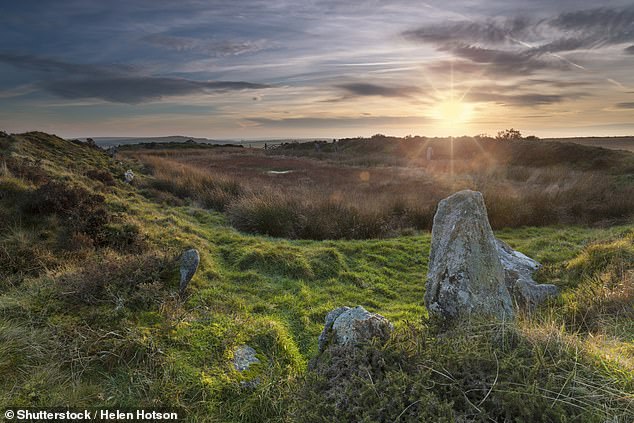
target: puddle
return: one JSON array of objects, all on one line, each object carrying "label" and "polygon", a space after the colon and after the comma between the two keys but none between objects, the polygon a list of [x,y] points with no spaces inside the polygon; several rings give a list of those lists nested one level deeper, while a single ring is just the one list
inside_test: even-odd
[{"label": "puddle", "polygon": [[293,170],[287,170],[279,171],[271,170],[266,172],[268,174],[277,175],[284,174],[288,174],[293,172]]}]

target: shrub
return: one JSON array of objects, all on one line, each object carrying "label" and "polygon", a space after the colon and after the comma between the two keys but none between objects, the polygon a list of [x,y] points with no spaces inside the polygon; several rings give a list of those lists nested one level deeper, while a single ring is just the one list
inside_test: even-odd
[{"label": "shrub", "polygon": [[107,171],[103,170],[95,169],[91,169],[86,172],[86,176],[91,179],[96,180],[103,183],[104,185],[111,186],[115,185],[115,180],[111,173]]},{"label": "shrub", "polygon": [[266,194],[245,196],[230,204],[227,210],[228,219],[234,227],[245,232],[262,234],[277,237],[295,238],[302,229],[305,217],[301,212],[301,206],[298,201],[287,196]]},{"label": "shrub", "polygon": [[162,290],[158,289],[173,278],[175,268],[173,260],[159,254],[130,255],[120,256],[113,253],[103,253],[85,261],[77,271],[60,276],[57,280],[59,287],[59,294],[63,300],[76,304],[86,304],[91,305],[112,303],[119,307],[146,308],[157,304],[163,294]]},{"label": "shrub", "polygon": [[55,266],[59,262],[59,257],[51,252],[42,241],[41,234],[34,230],[15,226],[9,226],[4,229],[0,238],[0,282],[12,284],[19,284],[25,276],[37,276],[46,270]]},{"label": "shrub", "polygon": [[44,215],[56,214],[62,218],[63,225],[71,231],[84,233],[94,240],[96,245],[102,245],[106,243],[106,235],[104,231],[105,226],[111,221],[111,216],[105,205],[104,196],[93,194],[84,188],[55,181],[49,181],[26,196],[21,208],[28,213]]}]

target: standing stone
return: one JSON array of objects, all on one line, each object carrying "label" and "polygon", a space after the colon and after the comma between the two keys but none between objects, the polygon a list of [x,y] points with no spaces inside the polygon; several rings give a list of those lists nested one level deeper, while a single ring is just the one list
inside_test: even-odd
[{"label": "standing stone", "polygon": [[193,277],[199,265],[200,259],[198,250],[194,249],[189,249],[182,253],[181,257],[180,276],[180,293],[182,297],[189,283]]},{"label": "standing stone", "polygon": [[383,341],[387,340],[393,329],[393,325],[384,317],[378,314],[369,312],[360,305],[354,308],[346,307],[340,307],[328,313],[325,320],[325,326],[319,338],[319,353],[323,352],[330,345],[335,345],[345,347],[352,347],[357,346],[373,338],[377,338]]},{"label": "standing stone", "polygon": [[541,267],[540,263],[512,248],[507,244],[500,240],[496,240],[499,256],[505,271],[505,283],[515,302],[520,306],[529,309],[533,309],[538,305],[549,298],[558,294],[558,289],[555,285],[549,284],[537,284],[532,277],[533,273]]},{"label": "standing stone", "polygon": [[489,223],[483,198],[481,193],[465,189],[439,202],[433,223],[429,270],[424,299],[428,312],[450,320],[474,314],[489,315],[499,318],[512,318],[514,314],[512,298],[505,283],[505,273],[498,253],[496,241]]}]

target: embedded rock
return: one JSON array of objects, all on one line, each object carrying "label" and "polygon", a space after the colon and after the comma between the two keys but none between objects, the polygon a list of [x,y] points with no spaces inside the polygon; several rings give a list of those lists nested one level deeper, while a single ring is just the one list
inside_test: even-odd
[{"label": "embedded rock", "polygon": [[181,257],[180,276],[180,294],[183,295],[189,283],[193,277],[199,265],[200,259],[198,250],[194,249],[189,249],[182,253]]},{"label": "embedded rock", "polygon": [[319,338],[319,350],[321,354],[330,345],[335,345],[345,347],[353,347],[375,338],[386,341],[393,329],[393,325],[384,317],[378,314],[369,312],[360,305],[354,308],[346,307],[340,307],[328,313],[325,320],[325,326]]},{"label": "embedded rock", "polygon": [[124,182],[130,184],[133,180],[135,176],[134,172],[133,171],[129,169],[124,174]]},{"label": "embedded rock", "polygon": [[499,256],[505,271],[505,283],[515,302],[520,306],[530,309],[532,309],[549,298],[558,294],[558,289],[555,285],[549,284],[537,284],[532,277],[533,273],[541,267],[541,264],[520,252],[513,249],[507,244],[500,240],[496,240]]},{"label": "embedded rock", "polygon": [[318,339],[318,343],[319,353],[325,350],[327,346],[329,338],[332,332],[332,327],[336,318],[340,316],[344,312],[350,310],[350,307],[344,306],[335,309],[331,311],[326,315],[325,320],[325,325],[323,330]]},{"label": "embedded rock", "polygon": [[429,312],[449,320],[467,316],[472,314],[489,315],[502,319],[512,318],[514,314],[512,299],[505,282],[505,272],[498,253],[496,240],[489,223],[483,198],[481,193],[465,189],[440,201],[433,221],[431,250],[425,296],[425,303]]},{"label": "embedded rock", "polygon": [[235,369],[242,372],[248,370],[251,365],[261,361],[256,357],[256,350],[251,347],[247,345],[241,345],[234,353],[233,363]]}]

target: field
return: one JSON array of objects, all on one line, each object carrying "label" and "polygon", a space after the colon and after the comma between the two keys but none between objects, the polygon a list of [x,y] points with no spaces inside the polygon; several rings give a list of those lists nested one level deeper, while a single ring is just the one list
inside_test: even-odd
[{"label": "field", "polygon": [[[0,406],[146,407],[178,409],[189,421],[221,422],[420,421],[487,421],[630,422],[634,416],[634,194],[634,155],[569,144],[457,140],[452,152],[439,140],[347,139],[336,144],[290,144],[271,150],[241,148],[163,149],[125,148],[114,161],[98,149],[38,132],[0,137]],[[450,336],[442,335],[422,303],[430,244],[429,230],[436,202],[453,191],[468,187],[483,191],[497,236],[544,265],[536,278],[560,286],[562,297],[512,322],[467,321]],[[367,345],[335,372],[312,367],[326,312],[343,305],[361,305],[390,319],[397,329],[386,345]],[[183,299],[178,296],[178,255],[189,246],[201,251],[201,265]],[[254,347],[261,362],[242,374],[231,365],[235,349],[244,344]],[[121,182],[128,167],[137,174],[131,185]],[[425,148],[432,144],[437,158],[428,162]]]},{"label": "field", "polygon": [[[190,198],[203,207],[226,212],[230,222],[237,228],[247,232],[301,239],[358,239],[392,236],[417,230],[430,230],[436,203],[452,193],[467,188],[480,191],[484,194],[492,226],[497,228],[561,224],[608,225],[628,221],[634,208],[634,188],[631,178],[634,167],[632,156],[568,144],[547,144],[536,141],[514,142],[468,139],[451,141],[453,153],[442,140],[377,138],[368,140],[356,139],[327,143],[286,144],[271,150],[241,148],[125,149],[123,156],[139,161],[156,178],[145,186],[156,198],[175,204]],[[427,147],[435,150],[435,158],[426,160]]]}]

